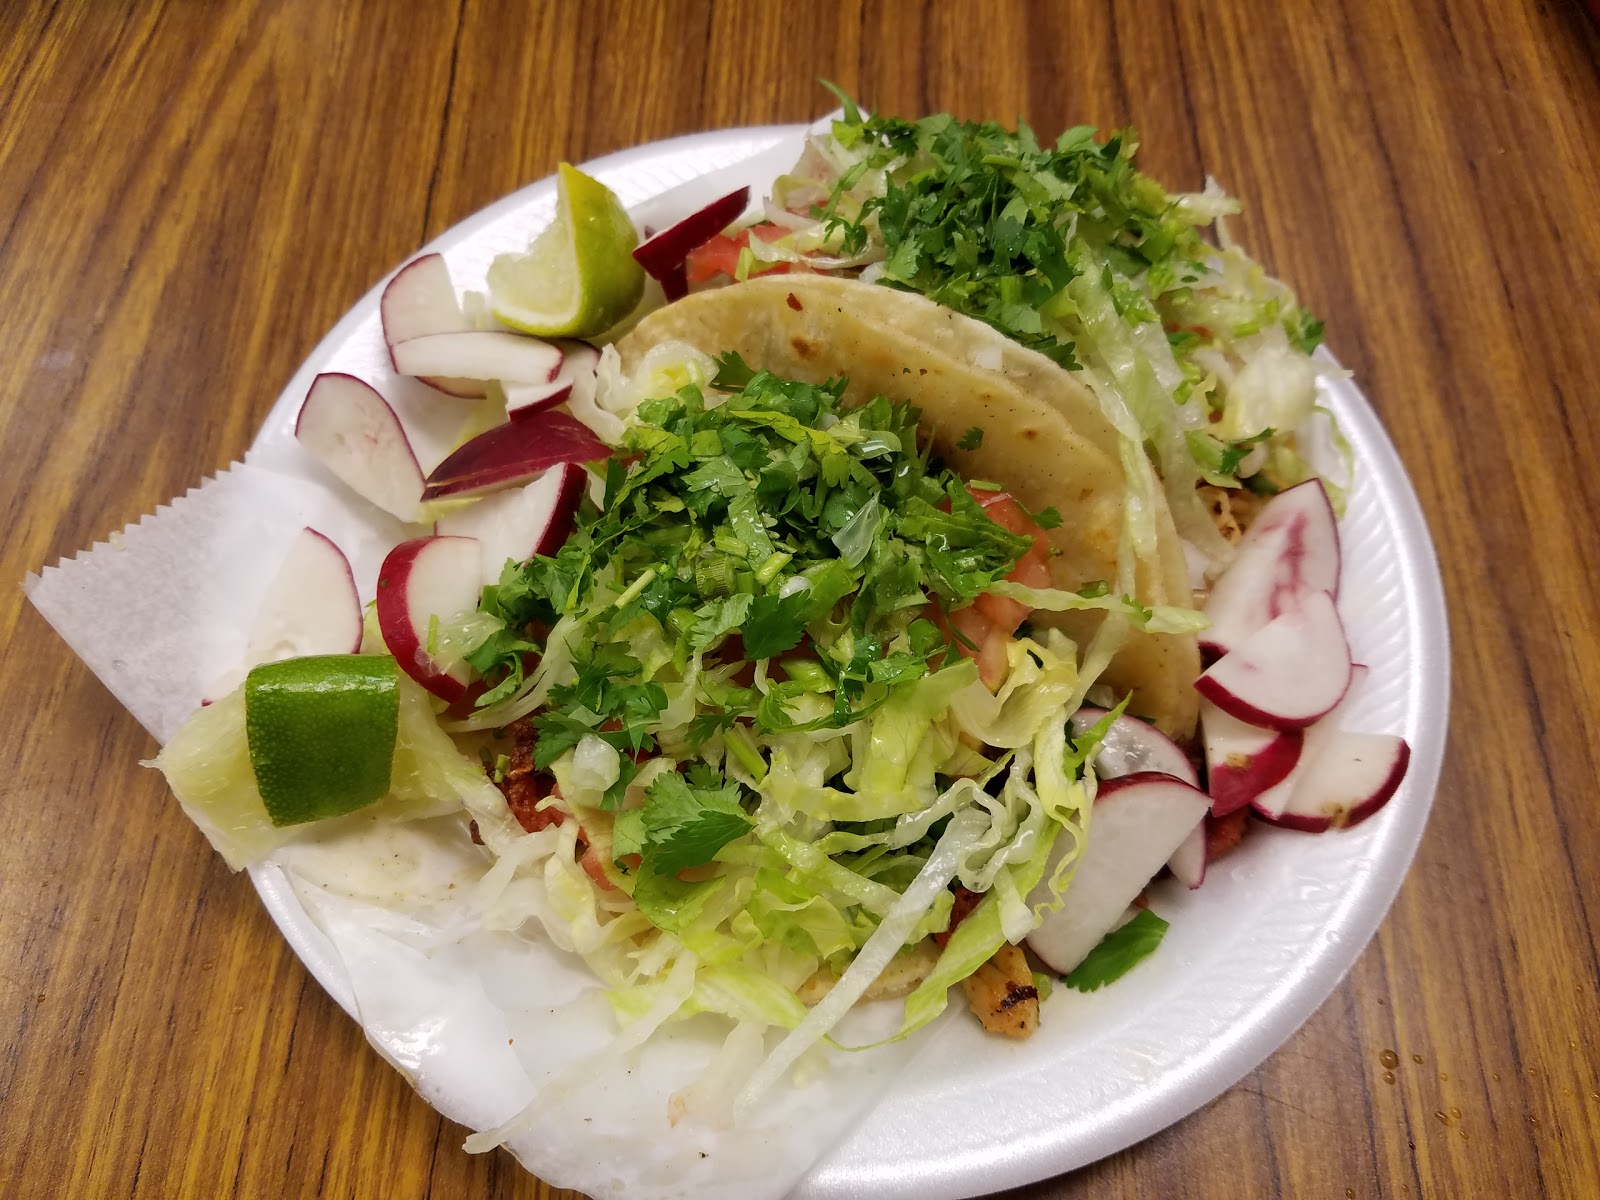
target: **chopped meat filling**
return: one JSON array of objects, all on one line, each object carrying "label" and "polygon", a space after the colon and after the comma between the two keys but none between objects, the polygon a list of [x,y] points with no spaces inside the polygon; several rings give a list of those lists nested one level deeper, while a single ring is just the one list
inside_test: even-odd
[{"label": "chopped meat filling", "polygon": [[1202,500],[1210,511],[1219,533],[1232,544],[1238,543],[1265,503],[1265,499],[1245,489],[1227,489],[1206,483],[1198,489]]},{"label": "chopped meat filling", "polygon": [[552,780],[534,770],[534,747],[538,738],[531,719],[525,716],[505,727],[514,740],[509,758],[510,764],[503,777],[495,783],[505,797],[509,810],[526,832],[536,832],[550,825],[560,825],[564,814],[555,807],[538,808],[539,802],[548,795]]},{"label": "chopped meat filling", "polygon": [[1038,992],[1024,953],[1019,947],[1007,944],[1001,947],[990,960],[962,982],[971,1010],[988,1032],[1020,1040],[1030,1036],[1037,1027],[1039,1019]]}]

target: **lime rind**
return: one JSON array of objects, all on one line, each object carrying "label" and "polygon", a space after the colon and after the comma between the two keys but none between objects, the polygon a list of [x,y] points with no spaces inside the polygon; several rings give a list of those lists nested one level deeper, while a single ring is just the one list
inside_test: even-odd
[{"label": "lime rind", "polygon": [[632,313],[644,292],[645,272],[631,255],[638,243],[637,232],[617,197],[603,184],[563,162],[558,173],[558,203],[555,221],[531,243],[526,253],[496,256],[487,274],[492,314],[505,325],[534,336],[592,338],[618,325]]},{"label": "lime rind", "polygon": [[296,825],[346,814],[373,803],[388,794],[398,726],[398,668],[392,657],[340,655],[302,657],[264,664],[253,669],[245,682],[246,738],[256,784],[269,819],[276,826]]},{"label": "lime rind", "polygon": [[[254,864],[308,829],[335,831],[343,822],[338,818],[316,825],[274,825],[258,787],[247,741],[245,687],[193,713],[155,759],[145,763],[162,771],[185,812],[234,871]],[[493,798],[498,796],[476,763],[467,761],[438,726],[429,694],[401,674],[397,677],[398,715],[388,793],[380,801],[357,811],[356,820],[416,820],[459,813],[471,785],[482,779]],[[361,655],[361,660],[394,662],[385,656]]]}]

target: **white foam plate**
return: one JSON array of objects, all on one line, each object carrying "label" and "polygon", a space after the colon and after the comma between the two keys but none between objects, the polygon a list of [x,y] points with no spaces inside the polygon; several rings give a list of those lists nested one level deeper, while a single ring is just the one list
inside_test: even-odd
[{"label": "white foam plate", "polygon": [[[1172,925],[1160,952],[1112,987],[1086,996],[1061,988],[1045,1005],[1040,1031],[1023,1045],[986,1037],[973,1020],[949,1021],[936,1031],[938,1053],[920,1053],[867,1118],[819,1160],[793,1194],[806,1200],[837,1200],[864,1195],[932,1199],[985,1193],[1058,1174],[1120,1150],[1197,1110],[1263,1061],[1324,1001],[1373,935],[1396,893],[1423,830],[1439,774],[1448,708],[1448,633],[1438,566],[1418,502],[1392,445],[1359,390],[1348,380],[1323,381],[1323,394],[1353,446],[1359,471],[1342,527],[1344,566],[1340,604],[1357,658],[1373,667],[1349,727],[1402,734],[1413,747],[1409,775],[1387,808],[1354,830],[1317,836],[1260,828],[1192,894],[1169,883],[1151,901]],[[453,429],[430,427],[426,392],[392,375],[378,324],[379,285],[351,309],[300,368],[259,433],[252,454],[270,459],[292,447],[293,418],[315,373],[347,370],[381,386],[418,437],[419,456],[436,458]],[[761,154],[798,134],[800,126],[711,132],[643,146],[597,160],[586,167],[632,207],[713,169],[760,189],[781,167],[786,150]],[[493,255],[520,248],[554,213],[554,183],[544,179],[456,225],[427,248],[445,254],[458,287],[479,288]],[[343,964],[277,867],[253,869],[255,886],[284,936],[329,994],[354,1015],[354,995]],[[432,1086],[412,1076],[441,1110],[472,1111],[471,1097],[452,1097],[444,1080]],[[403,1033],[368,1034],[396,1062],[406,1058]]]}]

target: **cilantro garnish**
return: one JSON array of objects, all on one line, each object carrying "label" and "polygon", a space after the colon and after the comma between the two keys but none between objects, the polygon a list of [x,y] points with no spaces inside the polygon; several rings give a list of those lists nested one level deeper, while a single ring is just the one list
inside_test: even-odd
[{"label": "cilantro garnish", "polygon": [[984,432],[981,427],[974,426],[968,429],[956,443],[963,450],[971,451],[980,448],[983,442]]},{"label": "cilantro garnish", "polygon": [[743,789],[739,782],[725,781],[721,774],[706,764],[697,763],[688,777],[674,772],[661,775],[646,789],[643,807],[619,814],[613,834],[613,854],[620,860],[631,854],[641,854],[643,868],[661,875],[674,875],[683,870],[708,863],[722,846],[749,831],[753,823],[741,805]]},{"label": "cilantro garnish", "polygon": [[1067,986],[1083,992],[1090,992],[1119,979],[1157,948],[1170,924],[1148,909],[1142,909],[1127,923],[1107,934],[1082,962],[1062,980]]},{"label": "cilantro garnish", "polygon": [[1135,324],[1158,316],[1135,277],[1160,290],[1199,277],[1210,249],[1160,186],[1132,168],[1137,139],[1131,131],[1115,131],[1099,142],[1090,127],[1071,128],[1047,149],[1025,124],[1012,132],[993,122],[959,122],[945,113],[912,121],[877,115],[863,116],[852,106],[833,130],[841,144],[867,148],[860,167],[885,171],[883,191],[853,205],[848,199],[862,171],[847,171],[837,182],[823,215],[849,254],[864,248],[877,231],[885,253],[881,283],[912,289],[984,322],[1069,369],[1077,369],[1075,311],[1065,289],[1088,268],[1101,278],[1119,315]]},{"label": "cilantro garnish", "polygon": [[[576,680],[551,690],[547,711],[538,717],[540,769],[593,733],[623,754],[625,777],[605,798],[615,804],[632,775],[632,754],[648,751],[668,697],[657,675],[666,667],[681,671],[691,655],[721,665],[804,652],[818,676],[803,685],[781,679],[764,695],[700,694],[686,734],[692,747],[748,716],[763,730],[796,728],[787,706],[805,692],[832,692],[832,712],[804,726],[845,725],[881,705],[889,690],[942,667],[949,646],[925,611],[961,607],[1008,575],[1032,543],[993,521],[954,473],[933,466],[918,448],[916,411],[880,397],[851,409],[843,406],[844,380],[816,385],[778,378],[729,353],[720,360],[712,388],[729,393],[714,402],[695,386],[644,403],[626,441],[630,461],[609,463],[603,508],[583,507],[572,536],[556,555],[513,566],[484,595],[482,609],[505,624],[473,652],[472,663],[492,683],[486,704],[516,694],[557,622],[582,622],[573,663]],[[637,655],[640,637],[662,649],[648,668]]]}]

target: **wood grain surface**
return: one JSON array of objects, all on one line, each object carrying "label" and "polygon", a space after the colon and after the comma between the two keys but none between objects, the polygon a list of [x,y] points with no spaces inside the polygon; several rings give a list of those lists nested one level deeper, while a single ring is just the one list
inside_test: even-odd
[{"label": "wood grain surface", "polygon": [[105,536],[239,455],[292,371],[345,309],[414,248],[487,203],[571,160],[702,128],[808,119],[830,104],[813,79],[826,75],[884,110],[1028,120],[1043,132],[1082,122],[1139,127],[1144,166],[1176,188],[1216,176],[1249,205],[1238,233],[1327,320],[1330,341],[1380,410],[1418,487],[1442,560],[1454,636],[1452,738],[1433,820],[1391,916],[1334,997],[1269,1060],[1204,1110],[1107,1162],[1015,1192],[1018,1197],[1594,1197],[1600,1194],[1600,807],[1600,589],[1600,37],[1577,0],[1029,4],[623,3],[7,0],[0,11],[0,505],[8,521],[0,573],[0,799],[0,1194],[9,1197],[553,1197],[503,1153],[476,1157],[376,1054],[288,951],[244,878],[230,875],[139,761],[155,747],[22,598],[22,574]]}]

